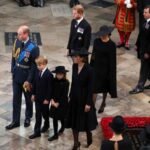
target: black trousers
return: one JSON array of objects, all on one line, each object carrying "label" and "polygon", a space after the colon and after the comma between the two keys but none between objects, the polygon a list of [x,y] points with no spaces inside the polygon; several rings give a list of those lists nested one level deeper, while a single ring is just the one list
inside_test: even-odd
[{"label": "black trousers", "polygon": [[29,119],[32,118],[33,112],[33,105],[31,99],[31,93],[29,92],[25,92],[23,88],[23,84],[20,84],[14,81],[13,82],[13,122],[20,123],[21,106],[22,102],[22,93],[24,93],[26,106],[25,115],[25,119]]},{"label": "black trousers", "polygon": [[[53,119],[53,125],[54,131],[54,135],[58,135],[58,119],[54,118]],[[60,120],[61,124],[61,128],[63,131],[64,127],[64,119],[62,119],[63,120]]]},{"label": "black trousers", "polygon": [[144,86],[146,82],[149,77],[150,71],[150,60],[141,60],[141,62],[140,75],[137,87],[143,89],[144,89]]},{"label": "black trousers", "polygon": [[36,133],[40,133],[41,131],[42,117],[44,118],[44,127],[49,128],[49,104],[44,104],[41,102],[35,102],[36,117],[35,115],[36,119],[36,122],[34,128],[34,132]]}]

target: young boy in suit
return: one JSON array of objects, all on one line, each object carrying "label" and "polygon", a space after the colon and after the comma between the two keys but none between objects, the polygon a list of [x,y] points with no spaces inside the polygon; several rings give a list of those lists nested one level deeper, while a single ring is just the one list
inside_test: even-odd
[{"label": "young boy in suit", "polygon": [[[37,63],[38,70],[36,74],[35,79],[33,86],[33,91],[32,100],[35,101],[36,116],[36,120],[34,128],[34,133],[28,137],[31,139],[33,139],[41,136],[41,132],[42,133],[46,132],[49,128],[49,105],[52,94],[52,86],[53,76],[49,70],[48,71],[47,65],[48,61],[47,58],[43,57],[44,56],[39,56],[36,60],[36,65]],[[44,125],[41,130],[42,118],[43,116],[44,120]]]}]

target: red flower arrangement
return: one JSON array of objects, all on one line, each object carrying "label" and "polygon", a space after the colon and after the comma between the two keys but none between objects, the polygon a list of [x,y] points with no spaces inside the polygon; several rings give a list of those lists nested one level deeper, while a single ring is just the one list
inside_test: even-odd
[{"label": "red flower arrangement", "polygon": [[[127,126],[129,127],[127,128],[140,128],[144,127],[149,124],[150,124],[150,117],[123,117]],[[109,125],[112,121],[112,118],[114,117],[105,117],[101,119],[100,125],[101,125],[104,138],[108,139],[111,138],[113,133],[112,132],[111,127],[110,129]]]}]

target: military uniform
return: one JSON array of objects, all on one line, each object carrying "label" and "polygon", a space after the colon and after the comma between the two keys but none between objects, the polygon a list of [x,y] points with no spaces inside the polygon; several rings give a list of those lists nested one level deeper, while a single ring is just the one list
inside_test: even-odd
[{"label": "military uniform", "polygon": [[23,43],[17,39],[14,44],[14,46],[12,56],[11,70],[12,74],[13,84],[13,122],[20,124],[20,118],[22,93],[23,91],[25,98],[26,106],[25,115],[25,119],[29,119],[32,117],[33,111],[31,99],[31,92],[25,90],[23,87],[24,82],[27,81],[32,84],[34,75],[36,70],[36,67],[35,60],[39,55],[39,49],[30,39],[25,43]]}]

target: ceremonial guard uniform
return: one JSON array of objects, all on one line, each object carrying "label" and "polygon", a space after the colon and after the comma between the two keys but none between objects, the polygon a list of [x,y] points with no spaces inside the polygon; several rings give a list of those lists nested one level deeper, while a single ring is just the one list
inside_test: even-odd
[{"label": "ceremonial guard uniform", "polygon": [[120,38],[120,41],[117,46],[120,47],[124,46],[125,44],[125,48],[128,49],[129,49],[129,38],[131,34],[131,33],[135,28],[135,13],[136,7],[137,3],[136,5],[136,0],[115,0],[115,2],[117,6],[117,8],[115,20],[114,22],[116,27],[118,30]]},{"label": "ceremonial guard uniform", "polygon": [[32,84],[34,75],[36,70],[35,57],[36,59],[39,55],[39,49],[30,39],[27,41],[23,43],[17,39],[16,39],[13,50],[12,59],[11,70],[12,74],[13,86],[13,117],[12,122],[10,125],[6,126],[6,129],[11,129],[15,127],[20,125],[20,120],[21,106],[22,92],[24,93],[26,105],[25,116],[25,121],[24,126],[26,127],[30,125],[30,119],[32,116],[33,111],[31,97],[31,92],[26,90],[27,89],[23,87],[25,81],[27,81],[31,84]]}]

